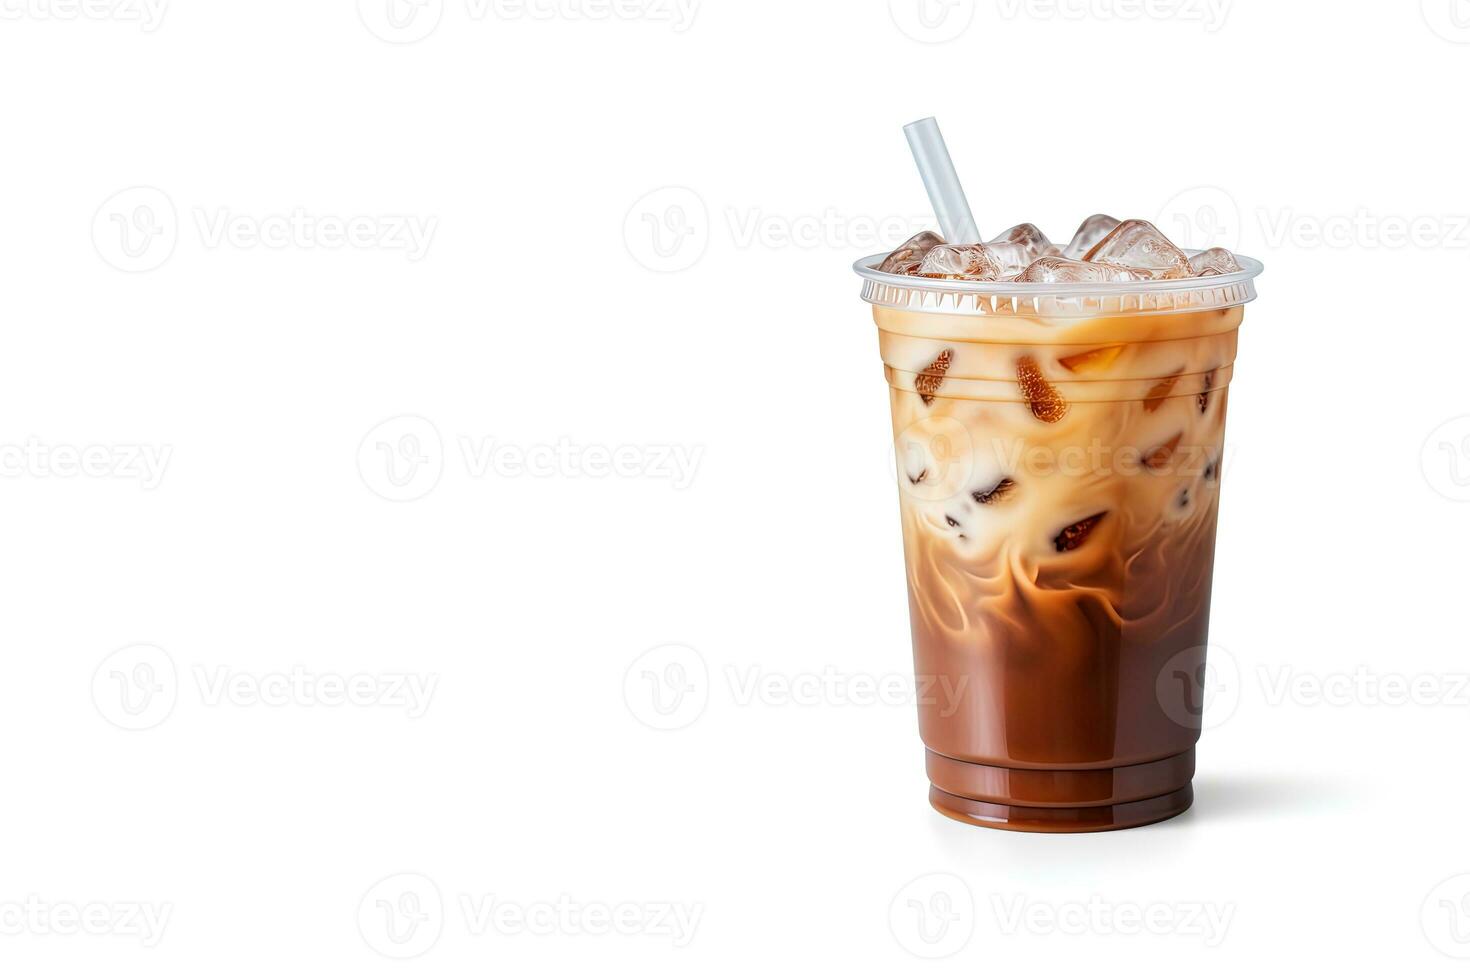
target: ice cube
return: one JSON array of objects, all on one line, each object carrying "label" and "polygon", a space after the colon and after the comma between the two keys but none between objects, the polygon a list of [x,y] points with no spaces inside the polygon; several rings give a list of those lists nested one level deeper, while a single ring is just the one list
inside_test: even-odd
[{"label": "ice cube", "polygon": [[1157,472],[1165,469],[1176,452],[1183,436],[1182,432],[1175,434],[1171,439],[1161,444],[1144,454],[1143,461],[1149,469]]},{"label": "ice cube", "polygon": [[1066,553],[1077,549],[1083,546],[1096,528],[1108,514],[1107,510],[1080,520],[1062,529],[1054,539],[1054,545],[1057,553]]},{"label": "ice cube", "polygon": [[1006,278],[1017,276],[1033,261],[1040,256],[1039,252],[1026,243],[1015,241],[993,241],[983,245],[996,261],[1000,263],[1002,269],[1001,277]]},{"label": "ice cube", "polygon": [[880,272],[908,275],[913,274],[926,254],[934,247],[943,243],[942,239],[933,232],[923,231],[913,236],[886,257],[878,267]]},{"label": "ice cube", "polygon": [[1153,384],[1144,399],[1144,405],[1145,411],[1151,414],[1156,412],[1167,402],[1182,376],[1184,369],[1181,365],[1171,376],[1162,379]]},{"label": "ice cube", "polygon": [[1043,422],[1058,423],[1067,413],[1069,405],[1062,395],[1046,379],[1037,361],[1028,354],[1017,359],[1017,377],[1018,383],[1034,417]]},{"label": "ice cube", "polygon": [[991,487],[972,491],[972,497],[976,503],[987,506],[1003,502],[1013,494],[1017,487],[1016,481],[1008,477],[1004,477]]},{"label": "ice cube", "polygon": [[948,348],[941,351],[915,378],[915,387],[925,405],[932,404],[943,382],[944,377],[950,367],[954,351]]},{"label": "ice cube", "polygon": [[1019,277],[1019,281],[1047,283],[1092,282],[1124,282],[1137,281],[1150,278],[1146,275],[1120,266],[1079,261],[1057,256],[1043,256],[1030,264]]},{"label": "ice cube", "polygon": [[1033,259],[1040,257],[1054,247],[1048,238],[1035,224],[1023,223],[1008,229],[988,244],[1014,243],[1021,245]]},{"label": "ice cube", "polygon": [[1241,266],[1229,250],[1217,247],[1201,252],[1189,259],[1189,267],[1193,275],[1198,276],[1221,275],[1241,271]]},{"label": "ice cube", "polygon": [[956,278],[976,280],[997,280],[1006,272],[1006,268],[992,246],[983,244],[952,245],[940,244],[930,250],[917,269],[918,275],[936,278]]},{"label": "ice cube", "polygon": [[1072,355],[1059,357],[1058,362],[1067,370],[1075,373],[1086,374],[1099,373],[1107,370],[1117,359],[1124,349],[1124,345],[1113,345],[1108,347],[1095,348]]},{"label": "ice cube", "polygon": [[1061,252],[1065,257],[1078,260],[1082,259],[1090,249],[1115,229],[1120,224],[1119,220],[1105,214],[1094,214],[1084,220],[1078,228],[1070,242]]},{"label": "ice cube", "polygon": [[1090,249],[1084,258],[1090,262],[1104,262],[1145,272],[1153,279],[1181,278],[1192,275],[1187,256],[1150,222],[1138,219],[1130,219],[1122,223]]}]

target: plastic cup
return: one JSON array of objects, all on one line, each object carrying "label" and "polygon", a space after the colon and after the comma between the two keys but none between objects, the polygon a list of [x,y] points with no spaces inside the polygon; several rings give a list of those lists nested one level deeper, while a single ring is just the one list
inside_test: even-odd
[{"label": "plastic cup", "polygon": [[876,272],[881,254],[855,263],[876,323],[890,391],[922,738],[934,808],[956,820],[1014,830],[1065,832],[1120,829],[1170,818],[1189,808],[1205,691],[1210,595],[1228,392],[1244,304],[1252,300],[1260,262],[1239,256],[1243,272],[1206,278],[1128,283],[1027,284],[924,279]]}]

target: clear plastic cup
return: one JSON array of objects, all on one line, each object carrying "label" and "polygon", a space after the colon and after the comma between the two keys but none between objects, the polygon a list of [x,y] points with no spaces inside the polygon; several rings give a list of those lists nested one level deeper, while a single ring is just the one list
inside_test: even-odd
[{"label": "clear plastic cup", "polygon": [[1167,819],[1189,808],[1203,691],[1216,522],[1228,396],[1239,324],[1262,264],[1240,256],[1241,272],[1205,278],[1124,283],[1031,284],[929,279],[881,273],[879,254],[855,263],[875,320],[890,390],[922,735],[934,807],[957,820],[1009,829],[1057,832],[1118,829]]}]

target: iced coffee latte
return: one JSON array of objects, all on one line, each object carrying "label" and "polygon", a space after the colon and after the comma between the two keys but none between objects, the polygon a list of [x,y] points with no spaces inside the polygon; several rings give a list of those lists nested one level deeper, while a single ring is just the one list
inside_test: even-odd
[{"label": "iced coffee latte", "polygon": [[1189,808],[1195,757],[1228,397],[1239,327],[1259,264],[1221,249],[1186,254],[1149,222],[1094,215],[1066,243],[1055,244],[1033,224],[1018,225],[986,242],[947,242],[928,232],[856,265],[876,321],[891,401],[916,672],[960,693],[959,702],[920,707],[933,806],[959,820],[1011,829],[1061,831],[1117,829],[1166,819]]}]

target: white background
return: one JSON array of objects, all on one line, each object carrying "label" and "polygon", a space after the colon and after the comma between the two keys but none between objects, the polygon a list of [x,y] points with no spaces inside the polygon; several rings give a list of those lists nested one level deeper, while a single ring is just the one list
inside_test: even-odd
[{"label": "white background", "polygon": [[[1446,111],[1470,74],[1470,4],[1349,2],[1194,4],[974,0],[823,3],[625,0],[617,9],[430,0],[393,26],[383,0],[174,2],[139,22],[133,3],[2,2],[4,370],[0,382],[0,586],[6,622],[0,717],[7,767],[0,874],[0,971],[15,977],[714,975],[1143,975],[1187,960],[1197,977],[1330,965],[1426,977],[1462,975],[1470,947],[1466,740],[1464,550],[1470,535],[1470,339],[1460,288],[1470,254],[1463,129]],[[948,821],[929,809],[913,706],[832,685],[811,696],[750,695],[746,683],[900,683],[911,667],[884,389],[874,332],[848,264],[929,221],[899,126],[929,113],[939,116],[984,231],[1031,219],[1062,241],[1090,211],[1153,218],[1186,245],[1225,244],[1266,261],[1235,376],[1213,617],[1217,691],[1206,718],[1195,809],[1168,824],[1124,833],[1057,837],[997,833]],[[686,700],[650,702],[649,676],[681,680]],[[333,224],[359,218],[354,246],[333,241]],[[406,250],[402,219],[430,232]],[[621,474],[596,472],[620,446]]]}]

